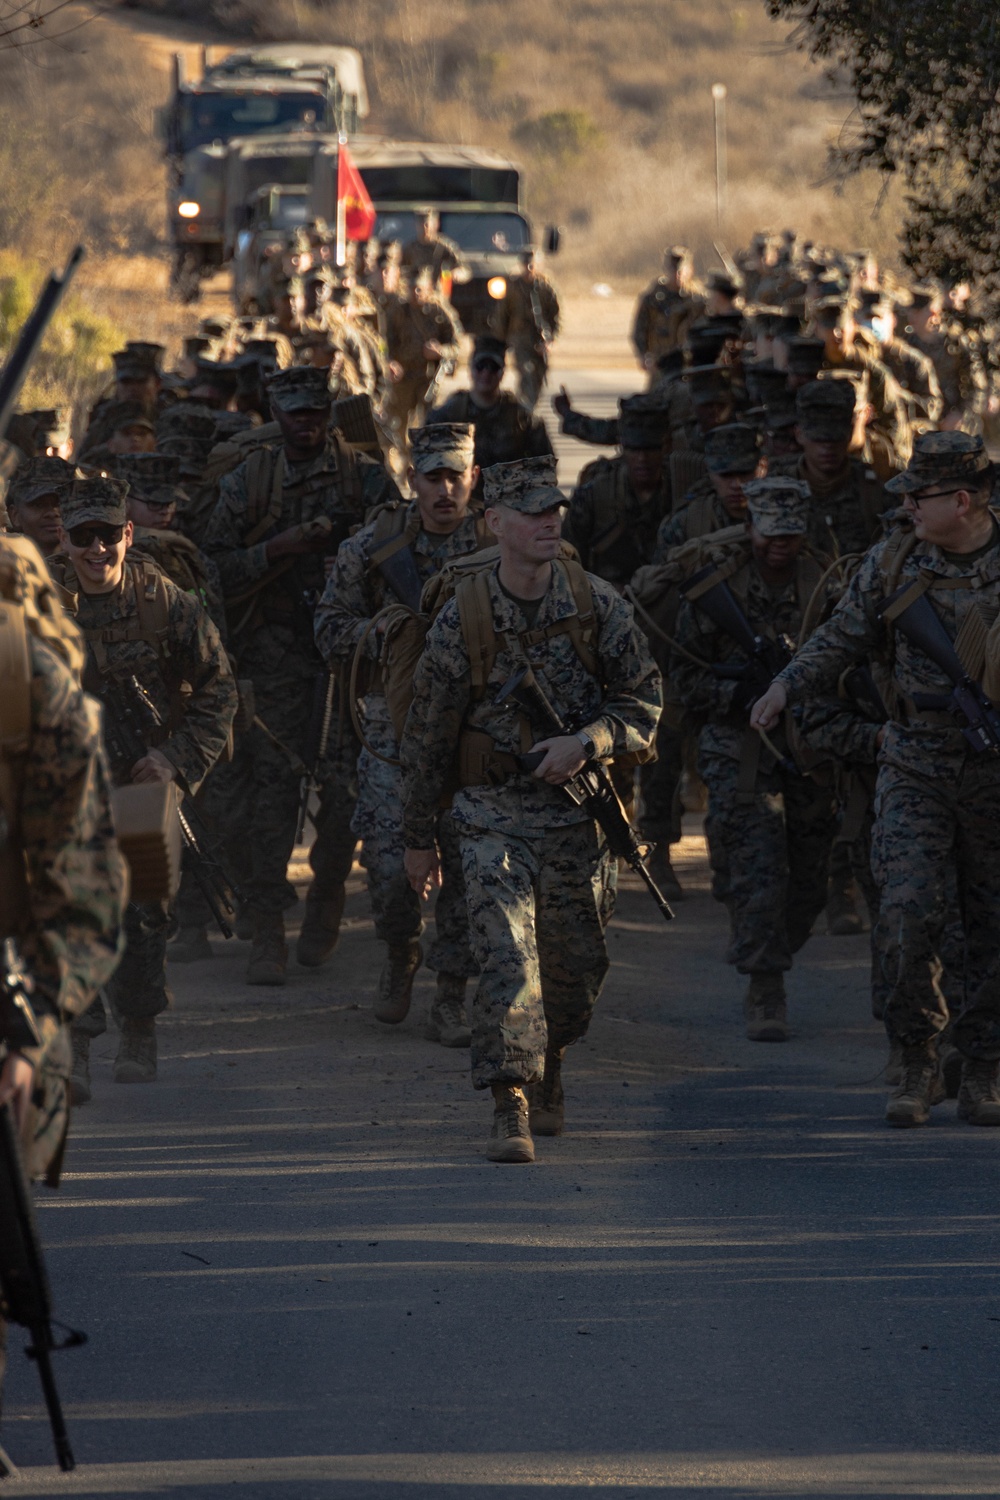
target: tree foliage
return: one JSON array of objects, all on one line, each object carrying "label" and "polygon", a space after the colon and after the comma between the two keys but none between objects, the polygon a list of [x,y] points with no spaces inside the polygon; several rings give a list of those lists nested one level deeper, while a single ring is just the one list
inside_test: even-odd
[{"label": "tree foliage", "polygon": [[869,167],[887,176],[901,174],[906,188],[904,259],[918,275],[950,281],[970,280],[993,310],[1000,308],[1000,12],[995,0],[764,0],[771,16],[795,22],[791,39],[839,78],[849,77],[858,103],[832,153],[841,174]]}]

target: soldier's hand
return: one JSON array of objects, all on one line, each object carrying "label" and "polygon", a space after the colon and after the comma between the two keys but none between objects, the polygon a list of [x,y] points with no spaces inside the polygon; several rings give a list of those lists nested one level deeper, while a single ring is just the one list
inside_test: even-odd
[{"label": "soldier's hand", "polygon": [[403,365],[394,360],[390,360],[386,367],[386,374],[391,383],[398,383],[403,379],[405,371]]},{"label": "soldier's hand", "polygon": [[9,1103],[12,1108],[16,1124],[19,1130],[23,1128],[33,1088],[34,1068],[28,1060],[17,1052],[10,1052],[4,1060],[0,1073],[0,1107]]},{"label": "soldier's hand", "polygon": [[333,525],[327,517],[321,517],[311,522],[294,525],[269,540],[266,545],[266,555],[269,563],[286,556],[301,555],[317,551],[326,551]]},{"label": "soldier's hand", "polygon": [[440,861],[437,848],[418,850],[406,849],[404,856],[404,869],[411,888],[416,892],[420,900],[426,900],[435,888],[440,887],[442,880]]},{"label": "soldier's hand", "polygon": [[750,715],[750,728],[767,731],[777,723],[788,702],[787,692],[783,684],[774,681],[753,706]]},{"label": "soldier's hand", "polygon": [[563,420],[569,415],[572,410],[571,401],[565,386],[560,386],[558,394],[552,397],[551,403],[554,412]]},{"label": "soldier's hand", "polygon": [[573,735],[562,735],[538,742],[532,746],[532,752],[545,751],[545,757],[532,774],[552,785],[561,785],[578,772],[587,762],[580,739]]},{"label": "soldier's hand", "polygon": [[436,341],[430,340],[423,345],[423,357],[427,360],[440,360],[443,355],[443,346]]},{"label": "soldier's hand", "polygon": [[131,775],[133,783],[143,784],[155,783],[166,784],[176,779],[177,769],[162,752],[152,749],[132,767]]}]

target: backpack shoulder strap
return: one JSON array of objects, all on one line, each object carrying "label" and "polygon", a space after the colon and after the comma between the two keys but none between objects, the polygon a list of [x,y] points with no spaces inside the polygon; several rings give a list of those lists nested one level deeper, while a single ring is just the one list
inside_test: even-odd
[{"label": "backpack shoulder strap", "polygon": [[489,589],[489,569],[483,568],[462,578],[455,589],[454,596],[459,615],[460,625],[470,661],[471,684],[473,697],[478,698],[483,695],[497,652],[497,638],[493,620],[492,600]]},{"label": "backpack shoulder strap", "polygon": [[283,491],[283,450],[269,447],[261,447],[252,451],[246,460],[247,518],[250,527],[243,541],[247,547],[255,546],[280,517]]},{"label": "backpack shoulder strap", "polygon": [[335,427],[330,434],[337,457],[338,470],[340,474],[344,498],[360,510],[362,498],[362,485],[357,458],[353,450]]},{"label": "backpack shoulder strap", "polygon": [[161,660],[170,657],[169,640],[169,605],[164,575],[154,564],[145,560],[140,564],[132,564],[140,637],[154,645]]},{"label": "backpack shoulder strap", "polygon": [[412,545],[420,531],[419,513],[407,519],[407,508],[405,504],[394,503],[381,507],[375,517],[371,551],[367,560],[370,571],[377,571],[382,564],[397,553]]},{"label": "backpack shoulder strap", "polygon": [[0,755],[0,812],[6,825],[6,833],[0,844],[0,933],[9,934],[18,931],[23,920],[27,898],[23,847],[19,832],[19,809],[25,762],[30,743],[31,715],[31,661],[26,614],[23,604],[9,601],[0,594]]},{"label": "backpack shoulder strap", "polygon": [[565,572],[576,607],[576,614],[571,623],[569,632],[575,649],[585,669],[593,676],[601,676],[601,667],[596,647],[597,631],[593,594],[587,573],[577,560],[570,558],[558,559],[558,564]]}]

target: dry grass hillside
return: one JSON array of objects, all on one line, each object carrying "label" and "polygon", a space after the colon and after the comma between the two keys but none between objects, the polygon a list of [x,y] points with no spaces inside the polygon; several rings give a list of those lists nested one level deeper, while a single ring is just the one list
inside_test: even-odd
[{"label": "dry grass hillside", "polygon": [[153,0],[145,6],[107,6],[97,20],[58,43],[0,55],[0,246],[39,251],[82,235],[100,256],[152,256],[162,251],[162,168],[153,123],[154,108],[167,95],[169,50],[176,43],[287,36],[354,42],[364,54],[373,102],[372,127],[409,135],[490,145],[514,154],[528,169],[530,207],[537,222],[558,221],[566,230],[559,279],[569,285],[605,280],[626,292],[645,280],[665,240],[690,241],[707,266],[715,233],[711,84],[720,80],[729,88],[729,207],[725,239],[740,244],[756,226],[794,223],[817,238],[891,252],[894,241],[892,203],[872,218],[879,184],[861,180],[839,196],[824,179],[826,145],[850,109],[808,62],[785,45],[783,30],[766,17],[762,0],[618,0],[365,0]]}]

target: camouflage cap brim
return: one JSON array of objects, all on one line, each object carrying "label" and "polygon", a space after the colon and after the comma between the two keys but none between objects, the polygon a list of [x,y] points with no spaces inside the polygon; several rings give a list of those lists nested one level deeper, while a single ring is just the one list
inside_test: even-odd
[{"label": "camouflage cap brim", "polygon": [[545,485],[536,487],[517,495],[512,495],[502,500],[495,501],[494,504],[506,506],[523,514],[538,515],[559,507],[568,507],[569,499],[559,488]]}]

